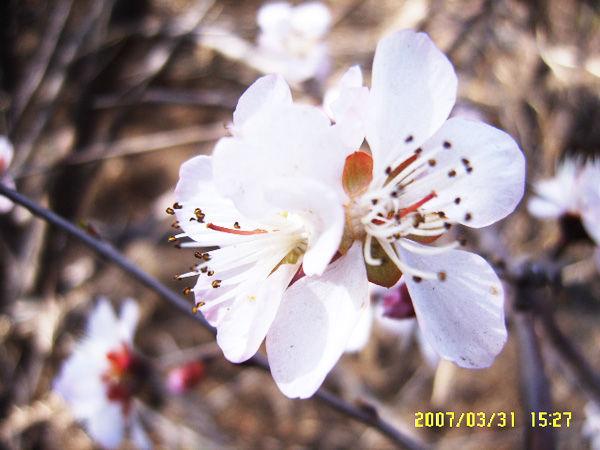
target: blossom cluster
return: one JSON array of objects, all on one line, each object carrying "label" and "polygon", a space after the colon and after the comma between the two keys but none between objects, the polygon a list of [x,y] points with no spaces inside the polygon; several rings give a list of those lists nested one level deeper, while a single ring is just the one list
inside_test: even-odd
[{"label": "blossom cluster", "polygon": [[460,239],[440,246],[437,240],[456,224],[477,228],[487,226],[510,214],[524,195],[525,159],[516,142],[508,134],[486,124],[461,118],[448,118],[456,100],[457,76],[451,63],[426,34],[403,30],[380,40],[375,53],[370,88],[363,86],[360,67],[350,68],[329,107],[333,121],[316,107],[293,102],[290,88],[282,76],[274,73],[260,78],[241,96],[229,127],[232,135],[219,140],[212,156],[196,156],[182,165],[172,208],[182,232],[172,239],[189,238],[179,245],[199,248],[193,270],[176,278],[198,276],[193,291],[197,308],[217,330],[217,341],[227,359],[241,363],[256,353],[264,340],[273,378],[283,393],[290,397],[311,397],[352,341],[369,307],[369,282],[391,288],[403,277],[424,339],[441,357],[467,368],[489,367],[506,342],[503,286],[490,265],[480,256],[460,249]]}]

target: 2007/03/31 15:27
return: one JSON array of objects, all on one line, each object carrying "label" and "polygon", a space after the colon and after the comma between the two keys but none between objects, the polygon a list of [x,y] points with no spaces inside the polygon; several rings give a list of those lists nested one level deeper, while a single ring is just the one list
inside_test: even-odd
[{"label": "2007/03/31 15:27", "polygon": [[[452,412],[415,412],[415,427],[427,427],[427,428],[448,426],[449,427],[490,427],[494,426],[501,427],[515,427],[515,412],[495,412],[491,413],[479,412],[464,412],[459,414]],[[572,416],[572,412],[531,412],[531,427],[570,427],[570,424]]]}]

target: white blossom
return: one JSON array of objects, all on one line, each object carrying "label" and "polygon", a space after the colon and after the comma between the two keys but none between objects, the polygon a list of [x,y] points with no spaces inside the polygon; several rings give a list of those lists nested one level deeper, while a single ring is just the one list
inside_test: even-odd
[{"label": "white blossom", "polygon": [[346,208],[348,220],[342,251],[364,241],[364,255],[354,256],[356,264],[366,264],[369,280],[387,287],[394,285],[403,274],[412,299],[419,324],[427,342],[444,358],[466,368],[489,367],[506,342],[502,285],[490,265],[480,256],[456,249],[461,243],[457,241],[445,246],[430,246],[455,223],[477,228],[492,224],[512,212],[524,194],[525,162],[521,150],[509,135],[486,124],[457,117],[448,119],[456,98],[457,78],[451,63],[426,34],[404,30],[384,38],[378,45],[373,65],[372,88],[354,87],[343,90],[338,101],[331,105],[339,133],[363,128],[371,153],[356,152],[348,158],[343,183],[350,198]]},{"label": "white blossom", "polygon": [[53,389],[61,395],[70,406],[75,419],[81,421],[91,438],[104,448],[113,449],[119,447],[128,432],[139,449],[153,448],[138,418],[131,393],[136,387],[131,385],[131,375],[137,368],[138,360],[133,349],[133,338],[139,315],[139,308],[133,300],[126,301],[122,306],[120,317],[116,316],[108,300],[101,298],[90,315],[85,338],[79,343],[70,358],[66,360],[53,384]]}]

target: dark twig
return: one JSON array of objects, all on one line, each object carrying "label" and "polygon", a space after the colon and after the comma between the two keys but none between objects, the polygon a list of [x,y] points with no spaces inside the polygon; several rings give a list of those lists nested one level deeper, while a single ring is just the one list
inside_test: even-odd
[{"label": "dark twig", "polygon": [[[176,293],[126,259],[122,254],[108,243],[95,237],[49,210],[41,206],[22,194],[0,183],[0,194],[7,197],[17,204],[27,208],[30,212],[62,230],[94,250],[97,254],[115,264],[131,276],[168,301],[184,313],[193,317],[204,327],[214,333],[215,329],[207,323],[201,315],[194,314],[191,310],[190,304],[184,300]],[[398,447],[412,450],[428,448],[419,442],[405,435],[383,420],[371,410],[363,409],[351,404],[332,394],[321,389],[315,393],[314,397],[337,411],[374,428],[394,442]],[[267,360],[262,354],[256,354],[243,365],[255,366],[267,371],[271,370]]]},{"label": "dark twig", "polygon": [[[519,344],[521,391],[521,399],[525,420],[525,448],[536,450],[550,450],[555,448],[552,427],[531,426],[530,414],[536,414],[542,412],[551,412],[550,384],[545,372],[543,360],[538,340],[534,327],[534,314],[529,311],[518,311],[515,315]],[[520,296],[526,293],[521,288]]]}]

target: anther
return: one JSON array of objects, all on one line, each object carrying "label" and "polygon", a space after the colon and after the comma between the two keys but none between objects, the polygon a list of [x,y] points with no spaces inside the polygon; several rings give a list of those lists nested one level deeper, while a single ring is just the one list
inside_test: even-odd
[{"label": "anther", "polygon": [[466,168],[466,172],[470,174],[473,170],[473,167],[470,166]]},{"label": "anther", "polygon": [[464,158],[461,159],[461,160],[463,164],[464,165],[468,167],[469,165],[470,167],[470,161],[468,159]]},{"label": "anther", "polygon": [[211,284],[213,288],[217,288],[220,287],[221,280],[214,280]]},{"label": "anther", "polygon": [[437,213],[439,218],[445,218],[446,216],[446,214],[442,211],[440,211]]},{"label": "anther", "polygon": [[446,281],[447,277],[447,276],[446,272],[442,271],[441,271],[439,272],[438,273],[438,279],[441,281]]},{"label": "anther", "polygon": [[192,288],[191,287],[187,287],[182,291],[183,295],[187,295],[191,292]]},{"label": "anther", "polygon": [[174,209],[170,207],[166,208],[166,213],[170,215],[174,215],[175,213]]},{"label": "anther", "polygon": [[423,150],[421,147],[420,147],[416,149],[414,153],[417,155],[421,154]]},{"label": "anther", "polygon": [[210,255],[209,253],[205,253],[201,255],[203,256],[201,257],[205,260],[203,261],[209,261],[210,259]]},{"label": "anther", "polygon": [[174,276],[174,280],[181,280],[180,275],[181,274],[177,274]]},{"label": "anther", "polygon": [[201,268],[200,271],[202,273],[207,273],[208,269],[206,266],[205,266]]},{"label": "anther", "polygon": [[385,174],[389,176],[391,174],[392,170],[392,168],[388,166],[387,168],[386,166],[385,173]]},{"label": "anther", "polygon": [[175,221],[177,222],[172,223],[171,227],[175,228],[179,228],[179,221]]},{"label": "anther", "polygon": [[191,310],[193,314],[197,314],[198,310],[198,306],[196,305],[194,305]]},{"label": "anther", "polygon": [[173,242],[177,241],[177,238],[175,236],[171,236],[168,238],[168,242]]},{"label": "anther", "polygon": [[472,214],[470,213],[466,213],[464,219],[466,221],[470,221],[472,218]]},{"label": "anther", "polygon": [[412,278],[414,279],[412,280],[418,283],[420,283],[422,280],[422,278],[418,276],[413,276]]},{"label": "anther", "polygon": [[205,306],[206,303],[201,301],[201,303],[200,301],[197,305],[198,307],[202,307]]},{"label": "anther", "polygon": [[196,258],[201,259],[203,258],[203,254],[200,252],[195,252],[194,255]]},{"label": "anther", "polygon": [[461,199],[462,198],[458,197],[454,199],[454,202],[456,205],[460,204],[461,200]]},{"label": "anther", "polygon": [[428,159],[428,164],[432,167],[434,167],[436,164],[436,160],[434,159],[430,159],[429,161]]},{"label": "anther", "polygon": [[183,206],[176,202],[175,202],[172,207],[172,208],[177,210],[178,209],[182,209],[183,207]]},{"label": "anther", "polygon": [[452,144],[448,141],[444,141],[443,146],[446,149],[450,149],[452,146]]},{"label": "anther", "polygon": [[236,221],[233,226],[235,229],[239,229],[241,228],[239,224],[240,223]]},{"label": "anther", "polygon": [[446,221],[443,225],[443,227],[447,230],[449,230],[452,226],[452,224],[447,222]]},{"label": "anther", "polygon": [[459,245],[463,247],[467,245],[467,239],[463,237],[459,237],[457,240],[459,244]]},{"label": "anther", "polygon": [[409,143],[413,141],[414,140],[414,136],[413,135],[409,135],[405,140],[405,143]]},{"label": "anther", "polygon": [[452,170],[448,172],[448,176],[451,177],[451,178],[456,176],[457,174],[458,173],[454,170]]},{"label": "anther", "polygon": [[208,276],[212,276],[214,275],[214,271],[213,270],[209,270],[207,273]]}]

